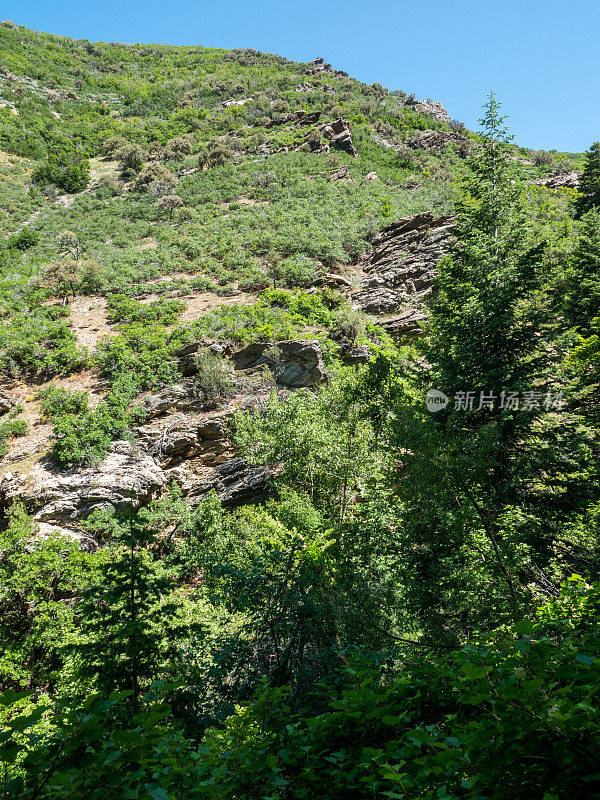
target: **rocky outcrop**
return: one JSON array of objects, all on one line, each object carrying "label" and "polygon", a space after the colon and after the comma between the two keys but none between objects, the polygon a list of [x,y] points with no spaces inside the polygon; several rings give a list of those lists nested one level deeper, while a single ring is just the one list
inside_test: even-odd
[{"label": "rocky outcrop", "polygon": [[327,375],[320,346],[317,342],[311,341],[284,340],[273,342],[258,342],[250,344],[241,350],[233,353],[231,357],[237,370],[255,370],[263,366],[268,366],[272,370],[277,384],[289,388],[297,388],[317,386],[326,380]]},{"label": "rocky outcrop", "polygon": [[214,469],[198,469],[194,462],[187,462],[169,476],[179,484],[187,500],[193,505],[206,499],[209,494],[214,491],[225,506],[237,506],[250,502],[259,502],[270,495],[269,480],[274,471],[268,468],[250,466],[243,458],[235,457],[225,461]]},{"label": "rocky outcrop", "polygon": [[450,119],[446,110],[440,102],[424,101],[420,101],[411,96],[405,99],[405,105],[417,113],[429,116],[439,121],[449,123]]},{"label": "rocky outcrop", "polygon": [[308,70],[309,74],[317,74],[322,72],[331,71],[333,70],[332,65],[326,62],[323,57],[318,57],[312,61],[308,62]]},{"label": "rocky outcrop", "polygon": [[564,173],[554,173],[548,176],[534,180],[533,183],[537,185],[553,189],[568,188],[577,190],[579,188],[581,177],[581,173],[574,171]]},{"label": "rocky outcrop", "polygon": [[421,335],[422,331],[421,325],[426,320],[427,316],[422,310],[414,309],[407,309],[398,315],[379,322],[389,335],[398,341],[414,338]]},{"label": "rocky outcrop", "polygon": [[352,284],[350,280],[344,276],[332,273],[327,273],[315,280],[312,285],[316,287],[326,287],[344,291],[352,287]]},{"label": "rocky outcrop", "polygon": [[457,145],[456,152],[460,157],[466,157],[470,154],[473,147],[473,141],[456,132],[437,130],[429,130],[427,131],[416,131],[411,137],[407,139],[406,144],[409,148],[436,152],[441,153],[447,145]]},{"label": "rocky outcrop", "polygon": [[201,457],[204,465],[209,467],[222,462],[229,455],[233,455],[233,446],[229,439],[228,421],[230,414],[219,414],[208,418],[197,414],[171,414],[165,419],[140,426],[135,430],[136,438],[142,448],[164,469],[178,464],[185,460]]},{"label": "rocky outcrop", "polygon": [[432,290],[438,263],[450,245],[455,217],[449,216],[436,218],[429,212],[398,220],[375,235],[371,240],[373,248],[363,263],[363,270],[367,275],[360,289],[352,297],[353,302],[368,313],[389,315],[408,306],[419,307],[423,300]]},{"label": "rocky outcrop", "polygon": [[340,348],[339,357],[344,364],[352,366],[358,366],[367,363],[371,357],[371,353],[369,347],[364,345],[356,345],[352,346],[347,346]]},{"label": "rocky outcrop", "polygon": [[[200,351],[207,350],[216,355],[225,355],[230,351],[224,345],[211,339],[202,339],[191,343],[177,350],[174,355],[178,359],[177,364],[179,370],[184,377],[188,377],[197,373],[197,364],[196,357]],[[174,388],[170,387],[167,391],[168,393]]]},{"label": "rocky outcrop", "polygon": [[199,399],[196,392],[192,391],[189,386],[179,385],[172,385],[154,394],[148,394],[144,396],[146,419],[152,419],[161,415],[171,410],[187,411],[199,407]]},{"label": "rocky outcrop", "polygon": [[192,504],[203,501],[213,490],[225,505],[239,505],[246,502],[258,502],[269,494],[268,480],[273,471],[265,467],[253,467],[238,456],[230,436],[233,412],[226,411],[207,416],[177,414],[138,428],[135,434],[142,447],[161,465],[167,482],[178,484],[187,500]]},{"label": "rocky outcrop", "polygon": [[123,511],[140,508],[164,487],[166,480],[162,470],[154,460],[135,445],[126,441],[113,442],[111,450],[101,464],[78,471],[59,473],[46,469],[41,464],[28,475],[13,475],[7,472],[0,482],[0,496],[6,506],[17,500],[23,502],[29,510],[34,512],[34,521],[67,527],[88,516],[93,510],[111,507]]},{"label": "rocky outcrop", "polygon": [[333,122],[321,124],[317,129],[321,134],[326,143],[319,148],[319,152],[327,151],[331,148],[338,149],[346,152],[355,157],[359,155],[352,140],[349,122],[344,118],[339,118]]}]

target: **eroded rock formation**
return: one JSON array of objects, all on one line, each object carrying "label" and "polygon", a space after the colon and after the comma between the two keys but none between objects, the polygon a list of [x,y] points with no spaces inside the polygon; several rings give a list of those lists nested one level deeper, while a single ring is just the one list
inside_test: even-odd
[{"label": "eroded rock formation", "polygon": [[409,307],[419,309],[423,300],[432,290],[438,263],[447,250],[452,238],[452,230],[456,218],[452,216],[435,217],[430,211],[398,220],[376,234],[371,239],[373,249],[363,263],[363,270],[367,275],[361,287],[352,297],[353,302],[368,313],[389,315]]},{"label": "eroded rock formation", "polygon": [[554,173],[548,176],[534,180],[534,184],[548,188],[555,189],[563,188],[578,189],[580,184],[581,177],[581,173],[574,171],[564,173]]}]

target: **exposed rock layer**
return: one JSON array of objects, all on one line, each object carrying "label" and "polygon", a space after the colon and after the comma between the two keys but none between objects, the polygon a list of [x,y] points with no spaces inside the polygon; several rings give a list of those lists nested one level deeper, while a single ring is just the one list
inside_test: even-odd
[{"label": "exposed rock layer", "polygon": [[407,307],[419,308],[424,298],[432,291],[438,263],[448,249],[452,239],[452,229],[455,223],[455,216],[434,217],[432,213],[427,212],[398,220],[372,237],[373,250],[363,262],[363,270],[368,276],[353,297],[353,302],[368,313],[389,315]]}]

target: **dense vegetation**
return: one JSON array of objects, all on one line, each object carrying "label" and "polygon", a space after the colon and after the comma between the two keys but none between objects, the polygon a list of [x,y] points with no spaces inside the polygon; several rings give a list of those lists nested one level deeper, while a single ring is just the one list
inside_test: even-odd
[{"label": "dense vegetation", "polygon": [[[7,22],[0,25],[3,171],[0,186],[0,370],[6,386],[24,382],[53,433],[48,459],[57,473],[100,464],[115,440],[130,439],[145,417],[144,396],[182,381],[177,352],[198,339],[232,347],[310,337],[320,343],[330,379],[318,389],[273,390],[279,354],[273,346],[261,378],[264,403],[235,412],[234,442],[249,464],[272,466],[269,498],[230,508],[213,493],[193,506],[175,484],[147,505],[96,508],[81,525],[99,547],[88,547],[57,532],[39,535],[31,506],[7,506],[0,536],[0,798],[150,798],[154,800],[245,798],[426,798],[483,800],[589,798],[600,795],[599,629],[600,144],[583,156],[524,151],[511,144],[495,97],[487,100],[479,134],[416,112],[404,94],[256,51],[93,43],[40,34]],[[330,270],[356,267],[374,232],[398,218],[422,211],[457,214],[456,241],[442,262],[420,339],[397,343],[338,291],[319,285]],[[245,376],[234,375],[226,350],[200,350],[193,381],[206,408],[219,410]],[[321,112],[321,122],[346,118],[358,153],[319,151],[317,129],[294,124],[299,110]],[[91,351],[79,344],[71,321],[75,298],[102,302],[108,331]],[[581,191],[545,189],[530,179],[583,164]],[[429,151],[407,146],[416,131],[462,132],[466,143]],[[0,423],[0,453],[28,433],[24,408],[16,404]],[[359,368],[342,363],[344,346],[368,345],[371,359]],[[103,388],[100,399],[69,384],[92,374]],[[213,305],[183,319],[187,299],[202,293]],[[433,415],[424,402],[432,386],[451,400]],[[329,179],[342,166],[349,180]]]}]

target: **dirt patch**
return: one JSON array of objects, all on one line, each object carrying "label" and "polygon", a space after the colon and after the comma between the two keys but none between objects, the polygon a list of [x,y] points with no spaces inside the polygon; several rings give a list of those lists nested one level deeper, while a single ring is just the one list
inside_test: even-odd
[{"label": "dirt patch", "polygon": [[152,238],[148,238],[143,240],[137,247],[138,250],[156,249],[158,246],[158,242]]},{"label": "dirt patch", "polygon": [[66,208],[70,208],[74,202],[75,196],[73,195],[58,195],[55,200],[56,204],[64,206]]},{"label": "dirt patch", "polygon": [[114,161],[106,160],[98,158],[92,158],[90,161],[90,179],[91,183],[96,183],[102,176],[112,176],[117,177],[119,170],[119,161]]},{"label": "dirt patch", "polygon": [[210,292],[205,292],[182,298],[186,305],[186,309],[178,319],[178,322],[190,322],[197,319],[207,312],[219,306],[247,305],[256,302],[258,296],[253,294],[241,293],[228,297],[223,297]]},{"label": "dirt patch", "polygon": [[86,347],[91,351],[95,349],[100,339],[105,336],[116,335],[116,331],[112,329],[108,322],[108,314],[107,303],[105,298],[85,296],[76,297],[71,304],[71,326],[79,344]]}]

